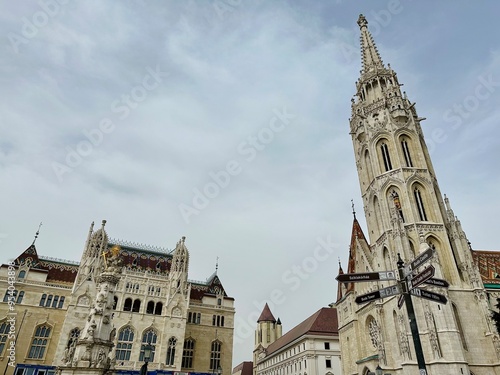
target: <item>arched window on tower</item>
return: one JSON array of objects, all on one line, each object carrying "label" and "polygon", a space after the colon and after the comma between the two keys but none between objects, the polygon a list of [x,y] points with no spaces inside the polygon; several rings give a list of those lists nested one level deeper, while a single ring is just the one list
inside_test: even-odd
[{"label": "arched window on tower", "polygon": [[217,340],[212,342],[211,348],[210,365],[210,370],[216,370],[220,367],[221,349],[222,345],[220,341]]},{"label": "arched window on tower", "polygon": [[398,194],[394,189],[391,193],[391,196],[393,200],[395,208],[396,208],[397,212],[401,218],[403,222],[405,222],[405,218],[404,217],[400,199]]},{"label": "arched window on tower", "polygon": [[411,158],[410,151],[407,138],[402,138],[401,141],[401,145],[402,149],[406,164],[407,167],[413,167],[412,159]]},{"label": "arched window on tower", "polygon": [[171,337],[168,342],[167,352],[166,359],[166,363],[164,363],[168,366],[172,366],[174,365],[175,357],[175,349],[177,341],[178,340],[174,337]]},{"label": "arched window on tower", "polygon": [[116,310],[118,302],[118,298],[119,297],[115,296],[113,298],[113,305],[112,309],[115,310]]},{"label": "arched window on tower", "polygon": [[388,144],[384,142],[382,142],[380,146],[382,157],[385,169],[385,171],[389,171],[393,169],[390,157]]},{"label": "arched window on tower", "polygon": [[428,221],[425,209],[424,202],[421,191],[418,187],[415,187],[414,192],[415,201],[420,220],[421,221]]},{"label": "arched window on tower", "polygon": [[368,180],[368,184],[370,184],[373,179],[372,167],[371,162],[370,156],[368,150],[366,150],[364,155],[365,163],[365,167],[367,175]]}]

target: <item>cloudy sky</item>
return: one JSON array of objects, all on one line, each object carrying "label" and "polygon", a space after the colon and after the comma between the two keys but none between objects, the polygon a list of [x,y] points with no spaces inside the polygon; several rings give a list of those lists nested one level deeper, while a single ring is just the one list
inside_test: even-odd
[{"label": "cloudy sky", "polygon": [[42,0],[38,2],[3,2],[0,6],[1,63],[0,140],[1,215],[0,244],[3,263],[29,247],[40,222],[44,222],[36,246],[42,255],[79,261],[90,222],[106,219],[109,237],[170,248],[184,235],[191,255],[190,279],[205,280],[214,270],[219,256],[219,275],[229,295],[235,297],[236,316],[234,364],[251,359],[255,322],[266,300],[283,323],[284,332],[335,299],[338,259],[345,265],[352,222],[351,198],[364,226],[358,182],[349,131],[350,102],[360,70],[358,14],[366,16],[384,62],[392,66],[421,117],[428,118],[422,123],[442,191],[448,195],[474,249],[500,249],[497,233],[500,120],[500,43],[497,28],[500,6],[495,2],[431,1],[300,1],[222,0],[200,1],[65,1]]}]

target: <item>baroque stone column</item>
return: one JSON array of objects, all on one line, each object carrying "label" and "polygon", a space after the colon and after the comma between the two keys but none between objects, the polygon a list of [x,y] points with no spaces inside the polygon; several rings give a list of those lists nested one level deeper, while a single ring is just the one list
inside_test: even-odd
[{"label": "baroque stone column", "polygon": [[64,365],[58,368],[58,373],[62,375],[79,374],[103,374],[114,367],[114,363],[113,350],[116,331],[112,323],[114,299],[116,287],[120,279],[121,270],[119,254],[119,248],[117,247],[103,254],[105,262],[105,271],[96,277],[96,285],[97,293],[86,320],[85,327],[81,332],[78,339],[65,351],[63,361]]}]

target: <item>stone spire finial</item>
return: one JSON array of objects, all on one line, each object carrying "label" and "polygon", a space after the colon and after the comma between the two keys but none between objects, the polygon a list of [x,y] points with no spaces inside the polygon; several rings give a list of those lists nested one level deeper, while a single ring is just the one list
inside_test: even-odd
[{"label": "stone spire finial", "polygon": [[383,63],[379,54],[371,33],[368,30],[368,22],[365,17],[361,14],[357,22],[360,27],[361,33],[360,39],[361,45],[362,65],[364,74],[377,68],[384,69]]}]

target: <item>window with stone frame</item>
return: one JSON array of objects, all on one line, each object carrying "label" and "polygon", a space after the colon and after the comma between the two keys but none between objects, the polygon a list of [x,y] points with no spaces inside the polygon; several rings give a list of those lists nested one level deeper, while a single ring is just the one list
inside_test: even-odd
[{"label": "window with stone frame", "polygon": [[151,352],[149,360],[151,363],[154,359],[155,351],[157,339],[157,334],[154,329],[149,329],[143,333],[141,348],[139,356],[139,361],[142,362],[144,361],[144,354],[145,346],[149,344],[151,347]]},{"label": "window with stone frame", "polygon": [[193,368],[194,353],[195,347],[195,342],[196,341],[191,338],[184,340],[183,354],[181,367],[187,369]]},{"label": "window with stone frame", "polygon": [[133,343],[134,339],[134,332],[133,328],[128,326],[120,330],[118,335],[118,339],[116,347],[116,360],[122,360],[129,361],[132,350]]},{"label": "window with stone frame", "polygon": [[214,341],[213,341],[211,345],[210,364],[210,370],[217,370],[220,366],[221,351],[222,345],[220,341],[216,340]]},{"label": "window with stone frame", "polygon": [[175,352],[177,340],[175,337],[171,337],[168,342],[168,344],[166,356],[166,360],[165,364],[168,366],[173,366],[175,361]]},{"label": "window with stone frame", "polygon": [[4,357],[4,351],[7,341],[8,335],[10,331],[10,323],[6,322],[2,322],[0,325],[0,357]]},{"label": "window with stone frame", "polygon": [[47,348],[48,340],[50,336],[51,331],[51,327],[47,325],[41,325],[36,328],[35,333],[32,341],[28,355],[28,358],[33,359],[43,359]]}]

